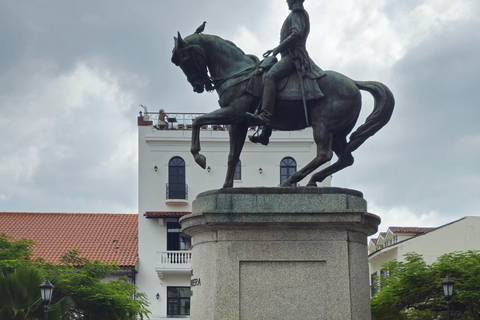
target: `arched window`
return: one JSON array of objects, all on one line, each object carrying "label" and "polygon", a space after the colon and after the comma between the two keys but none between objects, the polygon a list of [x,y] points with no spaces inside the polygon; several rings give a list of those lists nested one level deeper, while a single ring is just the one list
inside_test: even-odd
[{"label": "arched window", "polygon": [[185,181],[185,161],[179,157],[175,157],[170,160],[169,165],[169,176],[167,188],[167,199],[187,199],[187,189]]},{"label": "arched window", "polygon": [[236,166],[235,171],[234,180],[241,180],[241,160],[239,160]]},{"label": "arched window", "polygon": [[[293,158],[289,157],[283,158],[280,164],[280,184],[290,177],[293,173],[297,171],[297,166],[296,162]],[[292,184],[293,187],[296,184]]]}]

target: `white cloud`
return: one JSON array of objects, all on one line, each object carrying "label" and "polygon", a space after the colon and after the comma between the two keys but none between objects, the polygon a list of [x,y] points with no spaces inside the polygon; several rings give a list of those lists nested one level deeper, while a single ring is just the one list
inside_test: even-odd
[{"label": "white cloud", "polygon": [[382,220],[377,233],[371,237],[376,238],[380,232],[385,232],[388,228],[393,226],[410,227],[437,227],[452,221],[449,217],[442,216],[437,212],[432,211],[428,212],[414,212],[405,207],[398,207],[384,208],[375,206],[375,204],[369,204],[368,212],[370,212],[380,216]]},{"label": "white cloud", "polygon": [[[1,135],[10,138],[0,141],[1,150],[8,150],[0,155],[0,200],[4,201],[13,196],[24,197],[36,187],[32,181],[50,180],[52,184],[42,186],[45,192],[57,192],[70,183],[92,185],[114,183],[126,177],[136,176],[136,127],[130,116],[129,111],[134,101],[132,94],[120,87],[116,78],[107,71],[92,67],[85,63],[79,63],[69,72],[54,76],[46,70],[25,81],[22,92],[9,97],[0,111],[3,118],[8,120],[0,129]],[[73,178],[81,181],[72,182]],[[21,106],[20,110],[14,106]],[[15,135],[8,134],[15,131]]]}]

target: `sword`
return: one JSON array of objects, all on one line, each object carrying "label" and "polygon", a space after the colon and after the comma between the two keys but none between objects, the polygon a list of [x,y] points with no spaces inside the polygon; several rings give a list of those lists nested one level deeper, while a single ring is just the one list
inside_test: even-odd
[{"label": "sword", "polygon": [[302,73],[300,69],[304,67],[300,64],[298,65],[300,66],[296,66],[297,73],[299,77],[300,87],[301,85],[302,98],[304,109],[306,124],[308,128],[309,125],[307,109],[306,101],[305,90]]}]

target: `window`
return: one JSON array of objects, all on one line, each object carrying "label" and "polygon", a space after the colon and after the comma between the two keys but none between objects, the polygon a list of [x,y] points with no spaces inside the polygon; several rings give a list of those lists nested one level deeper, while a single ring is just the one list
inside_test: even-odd
[{"label": "window", "polygon": [[377,289],[377,272],[375,272],[371,274],[371,297],[372,297],[378,292]]},{"label": "window", "polygon": [[191,238],[182,234],[181,225],[177,222],[167,222],[167,251],[177,251],[188,250],[191,246]]},{"label": "window", "polygon": [[[280,164],[280,184],[282,183],[290,177],[293,173],[297,171],[297,166],[296,162],[293,158],[289,157],[283,158]],[[295,183],[291,185],[293,186],[297,185]]]},{"label": "window", "polygon": [[393,241],[394,244],[398,242],[398,237],[399,236],[395,235],[394,234]]},{"label": "window", "polygon": [[241,160],[239,160],[236,166],[235,171],[234,180],[241,180]]},{"label": "window", "polygon": [[187,199],[187,192],[185,180],[185,163],[183,159],[179,157],[175,157],[170,160],[169,165],[169,178],[167,188],[167,199]]},{"label": "window", "polygon": [[167,287],[167,317],[176,316],[190,315],[190,300],[191,292],[190,287]]}]

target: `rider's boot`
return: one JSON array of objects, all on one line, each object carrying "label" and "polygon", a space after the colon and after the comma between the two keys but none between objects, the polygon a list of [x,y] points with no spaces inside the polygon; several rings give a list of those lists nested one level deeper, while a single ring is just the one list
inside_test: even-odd
[{"label": "rider's boot", "polygon": [[249,140],[254,143],[260,143],[263,145],[267,146],[269,143],[269,137],[270,137],[272,133],[272,129],[269,127],[264,127],[260,135],[254,134],[253,136],[251,135],[248,136]]},{"label": "rider's boot", "polygon": [[267,146],[269,143],[269,139],[270,138],[266,137],[263,133],[259,135],[248,135],[249,140],[254,143],[260,143],[263,145]]},{"label": "rider's boot", "polygon": [[251,125],[263,125],[270,126],[271,117],[272,115],[276,100],[276,84],[274,80],[267,77],[265,80],[264,87],[262,104],[262,108],[260,114],[254,114],[247,112],[246,114],[249,119]]}]

